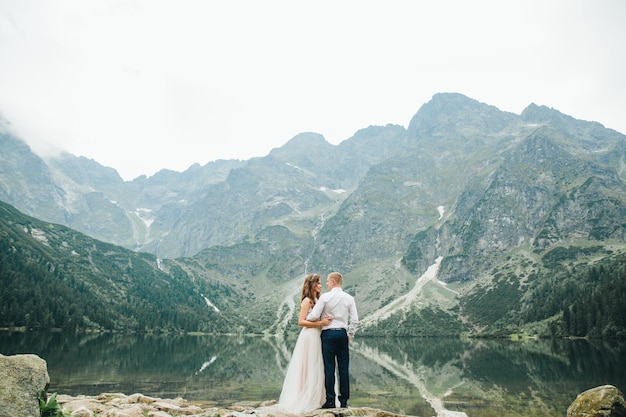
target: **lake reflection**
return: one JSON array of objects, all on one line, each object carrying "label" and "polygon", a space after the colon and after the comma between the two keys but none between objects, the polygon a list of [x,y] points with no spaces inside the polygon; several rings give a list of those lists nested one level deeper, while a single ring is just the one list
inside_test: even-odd
[{"label": "lake reflection", "polygon": [[[446,410],[462,412],[471,417],[502,416],[565,416],[567,407],[580,392],[599,385],[611,384],[623,391],[626,387],[626,344],[616,341],[557,340],[523,341],[398,338],[357,338],[351,345],[352,406],[366,406],[385,409],[392,412],[426,417],[441,414]],[[95,395],[105,392],[141,393],[162,398],[184,397],[189,400],[210,400],[223,407],[239,401],[258,401],[278,399],[284,374],[295,339],[280,341],[274,338],[211,336],[168,336],[111,334],[74,336],[62,333],[1,333],[0,337],[0,353],[7,355],[18,353],[35,353],[47,361],[51,382],[50,391],[73,395]]]}]

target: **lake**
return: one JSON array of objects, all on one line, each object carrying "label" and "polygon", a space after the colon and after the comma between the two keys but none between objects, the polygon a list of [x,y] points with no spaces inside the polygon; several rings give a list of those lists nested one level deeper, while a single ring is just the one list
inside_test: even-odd
[{"label": "lake", "polygon": [[[596,386],[612,384],[623,392],[626,388],[626,342],[613,340],[530,340],[526,341],[423,338],[357,338],[351,344],[351,371],[352,391],[351,406],[366,406],[414,416],[435,416],[444,409],[463,412],[469,417],[506,416],[565,416],[567,408],[579,393]],[[47,361],[51,382],[49,392],[73,395],[95,395],[105,392],[139,393],[160,398],[182,397],[189,400],[211,400],[218,406],[227,406],[240,401],[260,401],[278,399],[295,337],[280,341],[273,337],[235,336],[172,336],[112,334],[71,335],[64,333],[22,333],[0,332],[0,354],[35,353]]]}]

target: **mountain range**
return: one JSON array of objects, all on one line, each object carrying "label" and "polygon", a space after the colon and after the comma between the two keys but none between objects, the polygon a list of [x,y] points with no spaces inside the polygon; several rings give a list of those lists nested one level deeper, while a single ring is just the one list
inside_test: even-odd
[{"label": "mountain range", "polygon": [[[345,275],[347,289],[358,301],[363,333],[412,335],[530,333],[544,335],[626,335],[626,325],[609,312],[573,330],[573,320],[593,313],[587,311],[592,298],[604,293],[606,304],[618,303],[608,288],[621,288],[626,250],[626,161],[625,136],[596,122],[580,121],[549,107],[530,104],[519,116],[456,93],[439,93],[419,109],[406,128],[396,125],[365,127],[338,145],[330,145],[319,133],[301,133],[263,157],[243,161],[219,160],[181,172],[165,170],[124,182],[115,170],[88,159],[67,154],[43,160],[11,132],[9,120],[0,122],[0,200],[8,204],[6,227],[24,230],[24,217],[43,222],[35,230],[48,230],[46,224],[61,225],[94,242],[105,242],[128,256],[149,257],[150,270],[166,281],[175,280],[196,300],[172,299],[173,310],[185,312],[185,304],[203,312],[193,321],[154,325],[190,331],[237,331],[280,333],[293,328],[301,282],[305,273],[339,271]],[[124,328],[131,314],[114,322],[83,321],[78,327]],[[18,321],[0,321],[0,326],[23,325]],[[140,278],[126,270],[120,272],[132,281]],[[126,295],[132,284],[115,296]],[[29,245],[44,244],[31,239]],[[151,327],[145,323],[133,329]]]}]

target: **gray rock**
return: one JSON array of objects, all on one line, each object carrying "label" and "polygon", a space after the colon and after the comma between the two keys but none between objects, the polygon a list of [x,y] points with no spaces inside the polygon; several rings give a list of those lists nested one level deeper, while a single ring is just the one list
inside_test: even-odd
[{"label": "gray rock", "polygon": [[71,417],[92,417],[94,416],[94,412],[85,407],[80,407],[71,412]]},{"label": "gray rock", "polygon": [[0,417],[40,417],[38,394],[41,390],[46,390],[50,381],[47,369],[47,365],[46,361],[37,356],[32,354],[5,356],[0,354]]},{"label": "gray rock", "polygon": [[586,391],[577,396],[577,397],[567,410],[567,417],[626,417],[626,402],[622,393],[615,387],[611,385],[604,385]]}]

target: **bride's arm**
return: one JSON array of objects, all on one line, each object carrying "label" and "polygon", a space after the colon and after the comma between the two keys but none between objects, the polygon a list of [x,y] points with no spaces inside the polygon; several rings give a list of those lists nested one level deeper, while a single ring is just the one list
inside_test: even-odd
[{"label": "bride's arm", "polygon": [[303,299],[302,301],[298,321],[298,325],[302,327],[321,327],[326,326],[330,323],[332,319],[328,318],[324,318],[320,320],[316,321],[310,321],[306,320],[307,315],[309,311],[312,306],[312,304],[308,298]]}]

